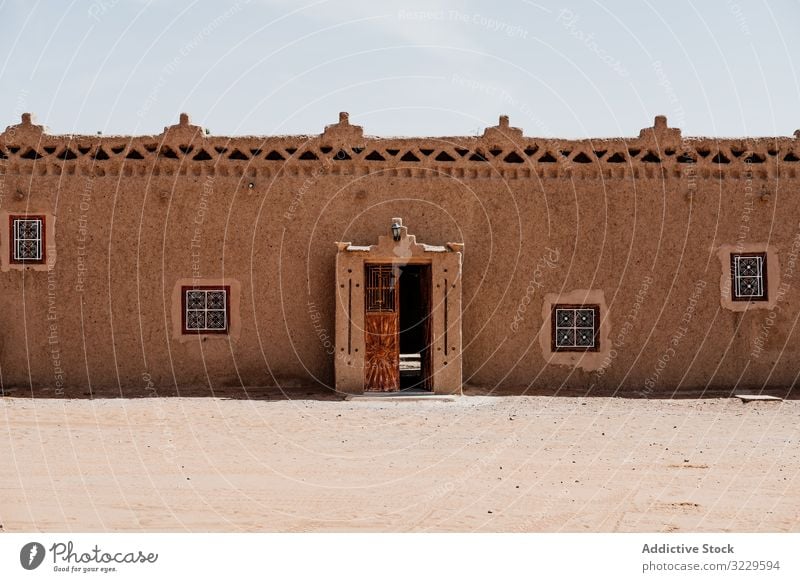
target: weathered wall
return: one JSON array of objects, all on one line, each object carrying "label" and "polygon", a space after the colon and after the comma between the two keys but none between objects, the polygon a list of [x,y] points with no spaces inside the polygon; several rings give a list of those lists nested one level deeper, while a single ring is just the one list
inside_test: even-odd
[{"label": "weathered wall", "polygon": [[[662,119],[633,139],[570,141],[524,137],[504,119],[482,137],[391,139],[367,138],[344,118],[320,136],[210,138],[186,118],[160,135],[135,137],[51,136],[27,119],[0,134],[0,211],[53,214],[57,258],[50,271],[14,270],[0,273],[0,370],[4,387],[125,389],[151,382],[162,387],[333,384],[335,240],[371,244],[388,231],[392,216],[401,216],[418,241],[434,244],[464,242],[463,363],[465,384],[516,390],[596,387],[639,394],[720,386],[792,386],[798,371],[800,299],[791,248],[800,230],[800,203],[796,196],[800,139],[684,139]],[[603,368],[592,370],[546,362],[538,336],[545,294],[565,294],[579,289],[603,291],[613,348]],[[234,280],[240,287],[238,338],[173,339],[173,293],[178,280],[197,277]],[[777,251],[784,291],[775,309],[735,312],[722,307],[719,246],[763,242]],[[608,161],[615,152],[623,157],[621,164]],[[470,160],[478,152],[490,161]]]}]

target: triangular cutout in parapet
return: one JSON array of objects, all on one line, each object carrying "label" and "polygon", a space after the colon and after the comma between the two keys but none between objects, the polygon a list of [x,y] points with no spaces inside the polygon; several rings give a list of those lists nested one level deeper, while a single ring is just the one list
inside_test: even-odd
[{"label": "triangular cutout in parapet", "polygon": [[204,149],[201,149],[193,158],[194,161],[209,161],[213,159],[211,155]]},{"label": "triangular cutout in parapet", "polygon": [[646,155],[644,155],[641,159],[641,161],[648,163],[661,163],[661,159],[654,153],[652,151],[648,151]]},{"label": "triangular cutout in parapet", "polygon": [[454,159],[450,154],[445,151],[441,151],[435,158],[435,161],[444,162],[451,162],[455,161],[455,157]]},{"label": "triangular cutout in parapet", "polygon": [[796,162],[800,161],[800,157],[799,159],[793,152],[790,152],[785,156],[783,161],[788,162]]},{"label": "triangular cutout in parapet", "polygon": [[592,161],[587,154],[583,152],[579,152],[573,159],[572,161],[578,163],[584,164],[591,163]]},{"label": "triangular cutout in parapet", "polygon": [[752,154],[744,159],[744,162],[748,164],[760,164],[765,162],[765,158],[756,153],[752,153]]},{"label": "triangular cutout in parapet", "polygon": [[412,152],[408,150],[400,159],[401,161],[408,162],[418,162],[420,161],[418,157]]},{"label": "triangular cutout in parapet", "polygon": [[352,158],[344,149],[340,149],[334,156],[334,160],[340,161],[344,161],[351,160]]},{"label": "triangular cutout in parapet", "polygon": [[518,164],[524,162],[523,158],[515,151],[511,151],[504,159],[505,162],[510,163]]},{"label": "triangular cutout in parapet", "polygon": [[305,160],[309,161],[318,160],[318,157],[313,151],[307,150],[300,155],[298,159],[301,160]]},{"label": "triangular cutout in parapet", "polygon": [[43,157],[42,155],[38,153],[35,149],[30,148],[20,156],[23,159],[33,160],[37,160]]},{"label": "triangular cutout in parapet", "polygon": [[722,152],[718,152],[712,159],[712,163],[721,164],[726,164],[730,163],[730,161]]},{"label": "triangular cutout in parapet", "polygon": [[238,149],[235,149],[227,158],[231,160],[246,161],[250,159],[243,153]]},{"label": "triangular cutout in parapet", "polygon": [[365,155],[365,160],[372,161],[385,161],[385,159],[380,153],[375,150],[373,150],[373,151],[366,156]]},{"label": "triangular cutout in parapet", "polygon": [[108,155],[102,147],[98,147],[93,157],[94,160],[98,160],[102,161],[110,159],[109,155]]},{"label": "triangular cutout in parapet", "polygon": [[555,157],[549,152],[545,152],[537,161],[540,163],[556,163],[557,161]]},{"label": "triangular cutout in parapet", "polygon": [[481,151],[477,150],[476,152],[472,154],[469,158],[469,161],[486,162],[488,161]]},{"label": "triangular cutout in parapet", "polygon": [[267,155],[265,159],[271,161],[280,161],[285,159],[280,153],[274,150],[271,150]]},{"label": "triangular cutout in parapet", "polygon": [[77,159],[77,156],[70,148],[66,148],[56,156],[59,159],[64,161]]},{"label": "triangular cutout in parapet", "polygon": [[162,158],[171,159],[178,159],[177,153],[168,146],[163,146],[160,150],[158,156]]},{"label": "triangular cutout in parapet", "polygon": [[625,163],[626,159],[624,155],[620,152],[615,152],[605,161],[608,163]]}]

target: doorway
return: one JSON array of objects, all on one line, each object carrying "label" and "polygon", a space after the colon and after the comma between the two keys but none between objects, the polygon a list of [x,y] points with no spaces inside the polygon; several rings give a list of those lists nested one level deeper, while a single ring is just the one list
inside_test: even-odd
[{"label": "doorway", "polygon": [[399,343],[400,389],[411,391],[430,391],[429,371],[430,367],[430,290],[431,272],[430,265],[407,265],[400,268],[399,285],[400,292],[399,333]]},{"label": "doorway", "polygon": [[[440,245],[421,243],[403,224],[401,218],[392,218],[390,229],[378,236],[376,244],[359,244],[343,241],[336,242],[336,335],[334,365],[336,391],[357,395],[366,391],[396,393],[402,390],[425,391],[432,394],[462,394],[462,282],[463,244],[450,242]],[[403,353],[402,379],[400,357]]]},{"label": "doorway", "polygon": [[406,391],[410,392],[431,391],[431,264],[365,264],[365,389],[369,391],[388,392]]}]

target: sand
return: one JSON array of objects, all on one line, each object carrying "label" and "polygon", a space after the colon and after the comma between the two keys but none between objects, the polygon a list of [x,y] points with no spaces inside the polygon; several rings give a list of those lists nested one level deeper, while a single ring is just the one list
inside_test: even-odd
[{"label": "sand", "polygon": [[365,402],[326,400],[255,400],[214,398],[59,399],[0,398],[0,523],[3,531],[453,531],[556,532],[675,531],[800,532],[800,401],[743,403],[736,399],[676,400],[470,396],[451,401]]}]

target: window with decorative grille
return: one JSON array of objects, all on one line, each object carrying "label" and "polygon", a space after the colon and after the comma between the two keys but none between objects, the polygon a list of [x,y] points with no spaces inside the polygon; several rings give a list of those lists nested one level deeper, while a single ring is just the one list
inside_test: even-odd
[{"label": "window with decorative grille", "polygon": [[395,302],[396,296],[396,276],[391,265],[368,265],[366,268],[366,283],[365,287],[366,299],[366,310],[369,312],[393,312],[396,308]]},{"label": "window with decorative grille", "polygon": [[198,333],[218,333],[227,334],[229,330],[230,294],[229,286],[216,287],[206,286],[182,287],[182,296],[183,332],[187,334]]},{"label": "window with decorative grille", "polygon": [[25,264],[29,263],[40,264],[45,262],[45,220],[43,216],[36,216],[24,215],[24,216],[10,216],[11,244],[10,262],[17,264]]},{"label": "window with decorative grille", "polygon": [[731,297],[733,301],[768,301],[766,270],[767,260],[766,253],[731,253]]},{"label": "window with decorative grille", "polygon": [[551,321],[552,329],[552,351],[590,352],[599,351],[599,334],[600,314],[599,305],[575,305],[555,304],[553,308]]}]

